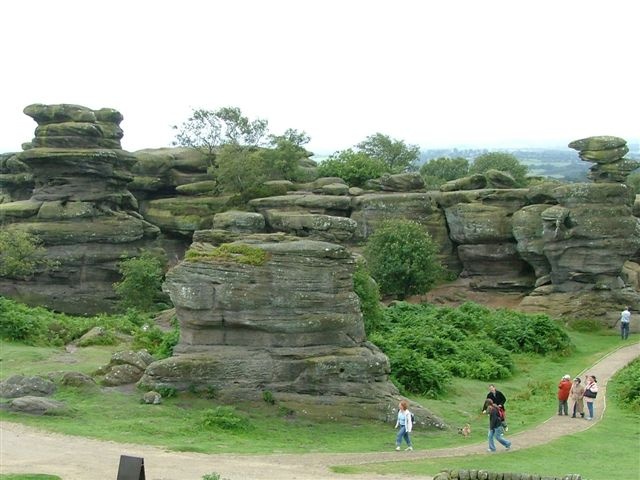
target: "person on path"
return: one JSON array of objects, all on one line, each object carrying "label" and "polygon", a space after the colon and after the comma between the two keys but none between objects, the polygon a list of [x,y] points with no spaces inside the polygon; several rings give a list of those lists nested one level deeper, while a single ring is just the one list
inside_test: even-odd
[{"label": "person on path", "polygon": [[558,415],[568,415],[568,401],[570,393],[572,387],[572,383],[570,379],[570,375],[566,374],[562,378],[558,386],[558,391],[557,395],[558,401]]},{"label": "person on path", "polygon": [[486,410],[487,404],[486,400],[491,400],[493,404],[501,406],[504,409],[507,400],[503,393],[496,389],[494,384],[489,384],[489,391],[486,397],[485,404],[484,402],[483,407],[482,414],[487,413]]},{"label": "person on path", "polygon": [[588,375],[586,378],[586,382],[584,396],[588,411],[588,416],[585,420],[592,420],[594,417],[594,402],[598,392],[598,387],[596,377],[592,375]]},{"label": "person on path", "polygon": [[485,407],[484,411],[488,412],[489,418],[488,443],[488,451],[495,452],[496,448],[494,440],[496,440],[508,450],[510,450],[512,443],[504,437],[504,429],[502,425],[502,421],[499,414],[498,407],[491,399],[487,399],[485,403]]},{"label": "person on path", "polygon": [[621,312],[619,320],[620,322],[621,335],[621,339],[624,340],[628,339],[629,333],[631,313],[630,312],[630,307],[625,307],[625,309]]},{"label": "person on path", "polygon": [[396,451],[401,449],[402,440],[404,439],[407,445],[406,451],[412,451],[413,448],[409,433],[412,431],[412,415],[408,408],[408,403],[406,400],[402,400],[399,404],[397,420],[395,428],[400,428],[396,437]]},{"label": "person on path", "polygon": [[573,382],[570,392],[570,397],[572,401],[572,418],[576,418],[578,414],[584,419],[584,407],[583,396],[585,391],[584,387],[581,383],[581,379],[578,377],[576,377]]}]

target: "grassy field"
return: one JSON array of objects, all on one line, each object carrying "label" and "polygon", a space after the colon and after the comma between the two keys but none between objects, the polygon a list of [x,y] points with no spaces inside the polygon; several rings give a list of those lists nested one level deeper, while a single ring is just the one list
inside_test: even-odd
[{"label": "grassy field", "polygon": [[[71,407],[66,415],[37,417],[0,411],[0,418],[73,435],[162,446],[178,451],[190,451],[206,453],[353,452],[385,451],[393,447],[394,433],[393,425],[379,422],[350,422],[345,426],[344,421],[314,422],[279,405],[270,405],[264,402],[237,405],[231,416],[241,418],[246,429],[231,429],[213,425],[208,420],[217,405],[213,400],[185,393],[164,400],[163,404],[153,406],[140,403],[141,392],[115,388],[88,390],[61,388],[54,396]],[[527,428],[548,418],[555,410],[555,386],[562,374],[576,375],[607,353],[620,345],[619,338],[610,331],[600,335],[579,333],[570,334],[577,348],[573,355],[559,358],[517,355],[518,370],[514,376],[498,385],[509,399],[510,427],[512,432]],[[469,422],[475,431],[485,430],[486,419],[479,412],[487,390],[486,382],[455,379],[447,395],[437,400],[412,398],[443,418],[453,428],[440,432],[415,430],[413,438],[417,448],[437,448],[461,444],[463,440],[456,432],[456,427]],[[124,347],[86,347],[71,355],[62,349],[29,347],[13,343],[1,342],[0,378],[4,379],[18,373],[30,375],[73,370],[89,373],[108,361],[112,352]],[[98,416],[96,412],[109,412]]]}]

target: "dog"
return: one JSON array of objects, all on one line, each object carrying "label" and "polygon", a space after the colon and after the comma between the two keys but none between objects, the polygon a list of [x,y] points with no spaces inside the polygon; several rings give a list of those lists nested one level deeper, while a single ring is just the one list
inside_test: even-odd
[{"label": "dog", "polygon": [[471,428],[470,424],[467,423],[462,427],[458,429],[458,433],[462,435],[465,438],[469,437],[471,433]]}]

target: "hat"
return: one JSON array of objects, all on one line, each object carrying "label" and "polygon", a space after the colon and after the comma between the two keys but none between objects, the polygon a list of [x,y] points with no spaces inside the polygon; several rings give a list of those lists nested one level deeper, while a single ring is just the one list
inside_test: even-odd
[{"label": "hat", "polygon": [[566,374],[563,376],[563,379],[569,379],[571,378],[570,375]]}]

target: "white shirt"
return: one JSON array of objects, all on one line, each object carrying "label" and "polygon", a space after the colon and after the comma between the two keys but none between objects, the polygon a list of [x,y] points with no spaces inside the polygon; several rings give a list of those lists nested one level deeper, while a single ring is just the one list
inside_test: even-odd
[{"label": "white shirt", "polygon": [[622,323],[629,323],[630,321],[630,311],[628,310],[624,310],[621,314],[621,315],[620,319]]}]

